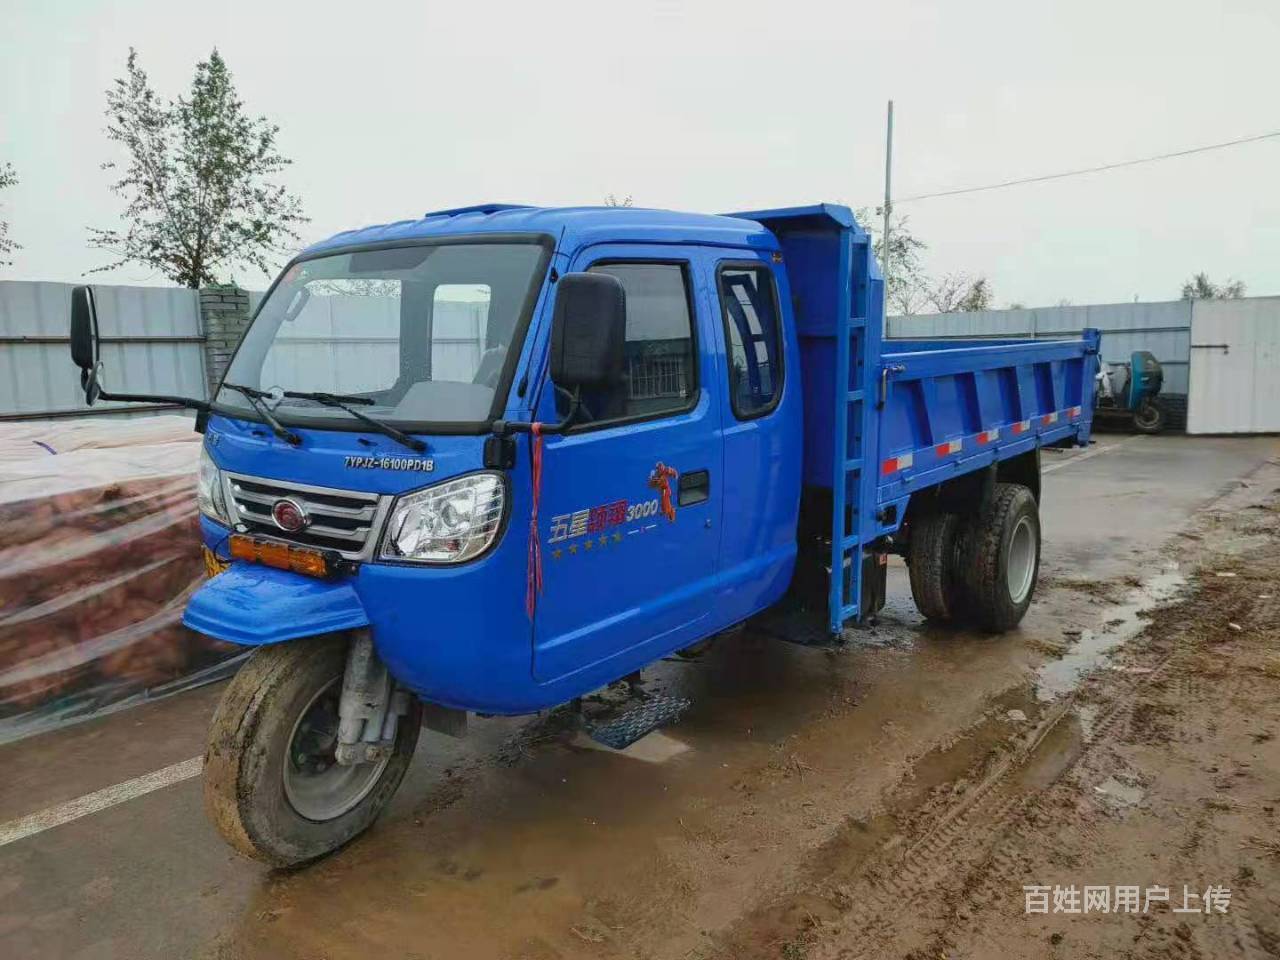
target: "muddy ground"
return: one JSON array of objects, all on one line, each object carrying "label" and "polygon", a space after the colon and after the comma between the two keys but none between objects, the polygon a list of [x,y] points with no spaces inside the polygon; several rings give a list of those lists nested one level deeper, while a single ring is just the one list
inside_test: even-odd
[{"label": "muddy ground", "polygon": [[[1141,631],[1066,695],[1047,704],[1013,692],[993,702],[983,718],[951,743],[928,754],[886,795],[882,810],[854,817],[807,858],[799,883],[754,911],[704,952],[706,956],[807,958],[1094,957],[1280,957],[1280,547],[1280,492],[1278,488],[1264,504],[1223,503],[1174,554],[1195,564],[1184,593],[1140,617]],[[1108,887],[1107,902],[1085,913],[1079,898],[1085,885]],[[1138,887],[1136,906],[1112,910],[1117,885]],[[1058,903],[1052,888],[1075,888]],[[1204,913],[1207,887],[1219,887]],[[1098,585],[1079,585],[1092,596]]]},{"label": "muddy ground", "polygon": [[[405,785],[376,828],[334,856],[297,872],[269,872],[230,853],[202,817],[198,780],[189,780],[0,848],[0,957],[360,960],[663,958],[674,960],[996,957],[1280,957],[1280,858],[1275,807],[1280,804],[1280,441],[1128,437],[1046,460],[1045,551],[1038,597],[1020,630],[997,637],[927,627],[913,609],[901,566],[890,569],[890,603],[878,625],[831,649],[804,648],[753,631],[715,645],[696,660],[660,663],[640,692],[686,695],[694,704],[681,723],[620,754],[592,748],[560,713],[529,720],[478,720],[466,742],[425,733]],[[0,749],[0,823],[198,754],[216,687]],[[1171,900],[1135,913],[1026,914],[1025,885],[1169,887]],[[1231,890],[1226,913],[1179,913],[1184,885],[1201,894],[1210,883]]]}]

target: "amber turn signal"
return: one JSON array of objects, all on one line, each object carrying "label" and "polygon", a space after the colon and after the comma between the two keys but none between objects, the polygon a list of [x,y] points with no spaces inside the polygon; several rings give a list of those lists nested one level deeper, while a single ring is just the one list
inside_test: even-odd
[{"label": "amber turn signal", "polygon": [[230,555],[234,558],[320,578],[327,577],[331,572],[328,559],[324,553],[277,542],[259,540],[245,535],[232,535],[228,546]]}]

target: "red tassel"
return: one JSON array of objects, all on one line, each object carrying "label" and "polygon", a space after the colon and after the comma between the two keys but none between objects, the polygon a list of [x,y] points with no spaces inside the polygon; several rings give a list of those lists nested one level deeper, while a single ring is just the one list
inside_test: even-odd
[{"label": "red tassel", "polygon": [[659,491],[661,495],[661,512],[670,521],[675,522],[675,512],[670,485],[670,481],[678,476],[678,471],[659,461],[649,479],[649,485]]},{"label": "red tassel", "polygon": [[532,619],[536,610],[537,598],[543,589],[543,580],[541,547],[538,526],[542,465],[543,441],[540,422],[531,424],[531,487],[532,491],[526,600],[527,615]]}]

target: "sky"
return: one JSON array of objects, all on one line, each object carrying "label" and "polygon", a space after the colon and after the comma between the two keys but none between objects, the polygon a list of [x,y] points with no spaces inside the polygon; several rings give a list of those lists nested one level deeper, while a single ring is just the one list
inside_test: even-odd
[{"label": "sky", "polygon": [[[104,134],[104,94],[134,46],[158,93],[171,98],[188,89],[194,64],[218,47],[249,110],[280,124],[280,150],[294,161],[282,179],[304,203],[303,244],[351,228],[484,201],[558,205],[601,203],[606,194],[631,195],[638,206],[719,212],[825,201],[874,206],[883,196],[885,101],[895,99],[894,193],[905,196],[1080,168],[1280,130],[1280,4],[1273,0],[1131,0],[892,2],[560,0],[548,4],[478,0],[298,4],[269,0],[192,4],[176,0],[5,0],[0,45],[0,162],[12,162],[22,182],[0,194],[0,214],[22,248],[0,279],[77,281],[110,257],[87,246],[87,228],[116,226],[123,204],[99,164],[120,155]],[[902,204],[931,274],[961,271],[990,278],[997,306],[1176,299],[1182,282],[1196,271],[1244,280],[1251,295],[1280,294],[1280,137],[1222,151],[1041,184]],[[165,284],[151,268],[135,264],[94,276],[95,282]],[[270,278],[244,269],[232,279],[253,289]]]}]

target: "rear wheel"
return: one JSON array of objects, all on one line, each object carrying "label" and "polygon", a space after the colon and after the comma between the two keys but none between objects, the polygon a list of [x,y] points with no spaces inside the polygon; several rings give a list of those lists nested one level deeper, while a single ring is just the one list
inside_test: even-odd
[{"label": "rear wheel", "polygon": [[942,621],[957,619],[960,612],[961,588],[958,577],[956,552],[960,520],[955,514],[938,513],[919,516],[911,520],[907,562],[913,599],[921,614],[928,619]]},{"label": "rear wheel", "polygon": [[337,849],[371,825],[403,779],[418,738],[422,706],[415,700],[399,722],[393,750],[379,759],[347,766],[336,763],[338,712],[348,642],[339,636],[260,648],[232,680],[213,718],[204,768],[205,807],[212,821],[229,843],[244,855],[281,867],[300,865]]},{"label": "rear wheel", "polygon": [[1163,408],[1152,399],[1144,399],[1134,413],[1134,426],[1140,433],[1155,434],[1163,430],[1165,423],[1165,414]]},{"label": "rear wheel", "polygon": [[1001,632],[1011,629],[1019,623],[1031,603],[1038,573],[1041,533],[1036,501],[1029,489],[1019,484],[997,483],[992,497],[982,510],[963,524],[957,553],[967,615],[979,627],[990,632]]}]

